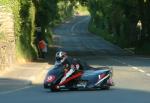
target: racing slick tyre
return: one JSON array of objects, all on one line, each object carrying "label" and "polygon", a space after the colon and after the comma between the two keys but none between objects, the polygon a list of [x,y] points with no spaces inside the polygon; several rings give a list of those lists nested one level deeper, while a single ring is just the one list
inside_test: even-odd
[{"label": "racing slick tyre", "polygon": [[69,88],[70,91],[77,91],[79,89],[77,88]]},{"label": "racing slick tyre", "polygon": [[50,88],[51,92],[57,92],[61,90],[53,86],[51,87]]},{"label": "racing slick tyre", "polygon": [[59,89],[51,88],[51,90],[50,88],[51,92],[56,92],[61,91]]},{"label": "racing slick tyre", "polygon": [[104,85],[99,88],[102,90],[109,90],[110,88],[110,86],[106,85]]}]

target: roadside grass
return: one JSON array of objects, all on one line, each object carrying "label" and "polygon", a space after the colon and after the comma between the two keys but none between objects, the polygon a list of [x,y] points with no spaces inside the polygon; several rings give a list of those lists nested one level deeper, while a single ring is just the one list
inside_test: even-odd
[{"label": "roadside grass", "polygon": [[21,43],[17,42],[16,45],[16,56],[17,62],[22,63],[29,62],[35,60],[36,60],[37,54],[36,52],[31,45],[21,45]]}]

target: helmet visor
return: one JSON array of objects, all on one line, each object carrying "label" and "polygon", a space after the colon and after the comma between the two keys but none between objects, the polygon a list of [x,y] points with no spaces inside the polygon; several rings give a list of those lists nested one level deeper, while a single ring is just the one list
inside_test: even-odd
[{"label": "helmet visor", "polygon": [[56,56],[56,61],[60,61],[59,62],[64,58],[57,57]]}]

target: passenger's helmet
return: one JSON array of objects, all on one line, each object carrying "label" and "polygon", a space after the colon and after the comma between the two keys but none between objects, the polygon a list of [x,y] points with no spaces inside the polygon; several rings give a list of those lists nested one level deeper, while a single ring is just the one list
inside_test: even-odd
[{"label": "passenger's helmet", "polygon": [[67,53],[62,51],[60,51],[56,53],[56,57],[55,57],[57,62],[61,62],[62,63],[66,60],[67,56]]}]

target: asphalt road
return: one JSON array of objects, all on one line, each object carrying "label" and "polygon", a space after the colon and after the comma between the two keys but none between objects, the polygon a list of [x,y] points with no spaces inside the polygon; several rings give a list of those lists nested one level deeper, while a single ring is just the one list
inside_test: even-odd
[{"label": "asphalt road", "polygon": [[113,103],[150,103],[150,58],[146,57],[143,57],[132,55],[126,51],[125,51],[114,45],[93,34],[92,34],[87,31],[87,27],[90,17],[86,16],[83,16],[79,17],[75,17],[74,19],[67,21],[63,24],[59,26],[54,30],[55,34],[54,37],[56,45],[58,48],[58,50],[61,49],[68,52],[71,56],[77,57],[82,59],[86,61],[91,65],[96,67],[103,66],[108,66],[113,67],[114,71],[114,75],[115,86],[113,87],[109,90],[97,90],[89,91],[91,90],[81,91],[65,91],[53,93],[48,90],[44,90],[41,84],[33,85],[29,87],[16,91],[5,93],[0,93],[0,102],[3,103],[11,103],[9,102],[18,103],[29,103],[33,102],[38,103],[48,103],[46,102],[53,103],[95,103],[99,102],[106,103],[110,102]]}]

